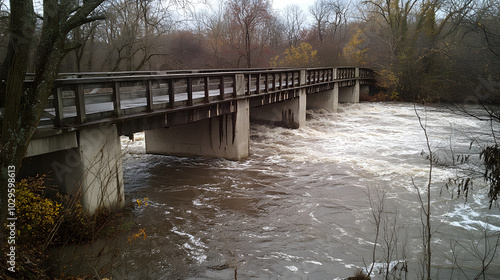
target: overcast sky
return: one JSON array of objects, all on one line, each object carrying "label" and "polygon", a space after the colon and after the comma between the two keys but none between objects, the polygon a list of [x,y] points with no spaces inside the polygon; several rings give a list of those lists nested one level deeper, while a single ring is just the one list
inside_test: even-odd
[{"label": "overcast sky", "polygon": [[304,13],[308,13],[309,6],[313,5],[314,1],[315,0],[273,0],[272,4],[274,8],[274,9],[281,10],[287,6],[288,5],[294,4],[299,6],[300,7],[301,7],[304,12]]},{"label": "overcast sky", "polygon": [[272,0],[272,3],[273,9],[282,11],[286,6],[291,5],[295,5],[299,6],[302,10],[307,19],[307,21],[311,21],[312,17],[309,11],[309,7],[313,5],[315,1],[316,0]]}]

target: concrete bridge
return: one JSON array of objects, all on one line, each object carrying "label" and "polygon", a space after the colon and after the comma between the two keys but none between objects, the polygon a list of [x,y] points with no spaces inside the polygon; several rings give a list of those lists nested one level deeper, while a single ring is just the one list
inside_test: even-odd
[{"label": "concrete bridge", "polygon": [[[361,68],[343,67],[337,68],[294,69],[210,70],[166,72],[126,72],[62,74],[47,105],[36,134],[29,146],[23,165],[23,174],[28,175],[48,173],[65,192],[80,195],[83,206],[92,214],[100,207],[114,208],[122,206],[124,202],[123,177],[120,139],[121,134],[132,137],[134,133],[145,131],[146,153],[185,156],[221,157],[233,160],[239,160],[249,155],[250,121],[295,128],[306,126],[306,109],[320,108],[335,113],[339,102],[359,102],[360,92],[367,92],[374,78],[373,71]],[[26,86],[30,87],[30,81],[26,81]]]}]

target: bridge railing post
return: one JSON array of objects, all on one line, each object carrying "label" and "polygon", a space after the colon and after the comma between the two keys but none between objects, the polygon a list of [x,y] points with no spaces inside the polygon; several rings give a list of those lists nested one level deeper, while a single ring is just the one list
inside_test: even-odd
[{"label": "bridge railing post", "polygon": [[283,73],[281,70],[279,73],[279,90],[282,90],[283,88]]},{"label": "bridge railing post", "polygon": [[291,74],[287,71],[285,72],[286,78],[285,77],[286,88],[289,88],[289,74]]},{"label": "bridge railing post", "polygon": [[152,112],[153,110],[153,96],[152,81],[148,79],[149,80],[145,81],[146,85],[146,93],[147,107],[147,111]]},{"label": "bridge railing post", "polygon": [[233,92],[233,96],[236,97],[245,95],[245,78],[244,74],[236,74],[234,75]]},{"label": "bridge railing post", "polygon": [[256,94],[260,94],[260,89],[261,91],[260,85],[261,79],[261,75],[259,72],[256,76]]},{"label": "bridge railing post", "polygon": [[306,84],[307,82],[306,77],[307,71],[303,69],[301,71],[300,69],[299,80],[299,86],[307,85]]},{"label": "bridge railing post", "polygon": [[276,73],[273,72],[272,75],[272,81],[273,85],[272,86],[272,90],[275,91],[276,89]]},{"label": "bridge railing post", "polygon": [[224,88],[225,88],[224,76],[220,76],[219,79],[219,89],[220,93],[219,98],[220,100],[224,100],[225,98],[225,92]]},{"label": "bridge railing post", "polygon": [[82,84],[77,84],[74,90],[75,94],[75,101],[77,117],[77,123],[81,124],[85,122],[86,120],[86,109],[85,104],[84,89]]},{"label": "bridge railing post", "polygon": [[121,104],[120,87],[120,83],[119,81],[115,81],[112,86],[113,96],[113,101],[114,111],[116,116],[119,117],[122,115]]},{"label": "bridge railing post", "polygon": [[210,77],[206,76],[204,78],[204,99],[205,103],[209,103],[210,99],[209,98],[209,78]]},{"label": "bridge railing post", "polygon": [[265,91],[268,92],[269,92],[269,75],[267,72],[265,75]]},{"label": "bridge railing post", "polygon": [[247,75],[246,86],[246,93],[247,95],[251,95],[251,82],[252,76],[249,72]]},{"label": "bridge railing post", "polygon": [[192,106],[193,104],[193,81],[191,77],[188,77],[186,83],[187,81],[187,89],[186,87],[187,95],[187,99],[188,97],[187,104],[188,106]]},{"label": "bridge railing post", "polygon": [[62,88],[60,87],[56,87],[53,91],[53,104],[55,112],[54,126],[59,127],[59,126],[63,126],[64,112],[64,107],[62,95]]},{"label": "bridge railing post", "polygon": [[175,105],[175,98],[174,83],[172,79],[169,79],[167,83],[168,83],[168,89],[169,101],[169,105],[171,109],[174,109]]}]

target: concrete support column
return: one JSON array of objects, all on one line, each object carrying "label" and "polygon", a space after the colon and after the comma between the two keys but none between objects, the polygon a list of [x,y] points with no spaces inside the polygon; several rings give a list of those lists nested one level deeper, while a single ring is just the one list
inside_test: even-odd
[{"label": "concrete support column", "polygon": [[358,80],[356,80],[356,84],[355,84],[353,92],[354,96],[354,100],[353,102],[355,103],[359,103],[360,101],[360,81]]},{"label": "concrete support column", "polygon": [[368,85],[360,85],[360,96],[361,94],[368,95],[369,95],[370,90],[370,86]]},{"label": "concrete support column", "polygon": [[212,118],[173,127],[146,131],[145,133],[146,147],[146,153],[179,156],[198,156],[222,158],[233,160],[239,160],[249,155],[249,138],[250,134],[249,113],[249,103],[248,99],[237,100],[237,105],[236,112]]},{"label": "concrete support column", "polygon": [[[79,147],[82,178],[81,176],[81,189],[74,189],[73,191],[81,191],[81,200],[83,207],[92,214],[100,207],[104,207],[110,209],[123,207],[125,202],[123,182],[123,176],[121,146],[120,140],[117,131],[116,125],[111,125],[97,128],[88,128],[84,129],[79,132]],[[75,185],[76,188],[80,187]]]},{"label": "concrete support column", "polygon": [[353,86],[345,87],[341,87],[339,90],[338,102],[341,103],[359,103],[360,87],[359,81],[357,80],[355,85]]},{"label": "concrete support column", "polygon": [[305,90],[300,90],[298,96],[292,99],[252,108],[250,113],[250,117],[253,122],[273,125],[291,128],[299,128],[306,125],[306,100],[307,98]]},{"label": "concrete support column", "polygon": [[[122,162],[121,145],[117,131],[116,125],[103,125],[86,128],[82,130],[45,138],[35,140],[28,150],[28,156],[23,161],[23,166],[20,173],[21,176],[35,176],[39,174],[46,174],[48,183],[60,186],[62,192],[78,196],[84,208],[92,215],[100,207],[112,209],[122,207],[125,201],[124,196]],[[42,149],[40,143],[46,147]]]},{"label": "concrete support column", "polygon": [[[250,114],[250,119],[255,122],[268,124],[292,128],[299,128],[306,125],[306,115],[307,97],[305,89],[299,89],[296,97],[292,99],[252,108]],[[306,70],[301,70],[299,78],[300,85],[305,85],[306,81]]]},{"label": "concrete support column", "polygon": [[338,108],[339,88],[337,83],[334,84],[334,89],[317,93],[314,93],[308,96],[307,97],[307,109],[324,109],[331,113],[337,112]]},{"label": "concrete support column", "polygon": [[[145,133],[146,147],[146,153],[179,156],[198,156],[222,158],[233,160],[239,160],[249,155],[250,119],[249,99],[241,99],[236,101],[236,109],[234,113],[227,114],[182,125],[146,131]],[[236,75],[235,80],[236,95],[240,96],[245,94],[244,75]]]}]

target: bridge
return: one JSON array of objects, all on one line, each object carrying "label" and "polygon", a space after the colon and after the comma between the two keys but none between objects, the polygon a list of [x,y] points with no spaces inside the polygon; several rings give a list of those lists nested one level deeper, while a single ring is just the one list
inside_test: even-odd
[{"label": "bridge", "polygon": [[[49,99],[35,135],[28,148],[23,164],[23,169],[27,175],[48,173],[65,192],[80,195],[83,206],[92,214],[99,207],[121,207],[124,202],[123,178],[120,135],[132,137],[135,132],[145,132],[146,153],[180,156],[194,156],[215,157],[238,160],[249,156],[250,121],[299,129],[306,124],[306,109],[323,109],[335,113],[339,102],[359,102],[360,92],[367,92],[375,74],[370,69],[347,67],[334,68],[292,69],[257,69],[125,72],[61,74]],[[29,87],[31,83],[28,76],[24,86]]]}]

